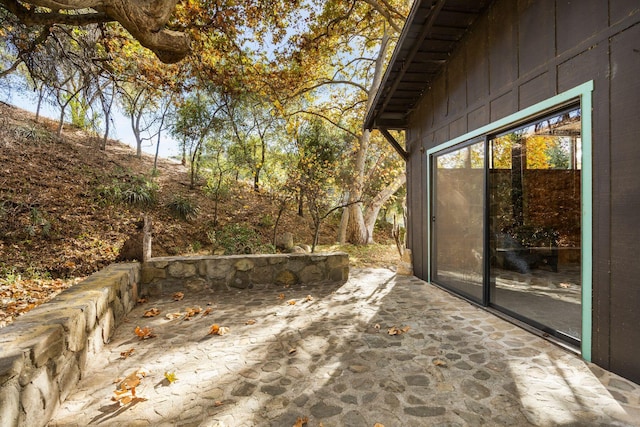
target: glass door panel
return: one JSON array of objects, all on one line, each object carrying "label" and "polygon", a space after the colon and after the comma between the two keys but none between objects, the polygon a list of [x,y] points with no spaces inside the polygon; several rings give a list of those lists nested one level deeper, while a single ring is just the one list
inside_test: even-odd
[{"label": "glass door panel", "polygon": [[478,302],[483,301],[484,241],[484,211],[485,143],[483,140],[443,154],[433,155],[433,176],[432,227],[433,236],[432,245],[432,281]]},{"label": "glass door panel", "polygon": [[541,329],[578,344],[581,337],[581,216],[580,109],[576,108],[544,119],[510,132],[496,136],[490,140],[488,153],[489,173],[488,197],[489,221],[490,304]]}]

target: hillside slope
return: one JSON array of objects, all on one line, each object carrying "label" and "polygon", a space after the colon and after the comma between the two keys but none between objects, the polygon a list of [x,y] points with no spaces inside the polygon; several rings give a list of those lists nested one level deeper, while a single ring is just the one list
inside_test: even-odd
[{"label": "hillside slope", "polygon": [[[60,139],[55,134],[56,122],[41,118],[37,124],[32,114],[0,102],[0,325],[9,314],[33,307],[64,287],[114,262],[126,239],[134,233],[144,213],[152,219],[154,231],[153,256],[201,253],[211,253],[212,245],[209,235],[212,230],[219,230],[229,224],[240,224],[243,230],[254,230],[266,245],[272,241],[274,220],[277,214],[277,204],[268,193],[255,193],[249,185],[238,182],[219,206],[217,226],[213,224],[214,201],[206,196],[202,188],[189,189],[188,169],[180,164],[164,159],[158,160],[158,174],[152,179],[153,157],[145,155],[139,160],[132,148],[117,141],[109,140],[106,151],[100,151],[98,139],[83,131],[66,126]],[[122,203],[110,203],[105,196],[105,190],[113,189],[118,183],[137,181],[143,177],[158,184],[157,204],[145,209]],[[295,208],[285,212],[278,228],[278,232],[291,231],[296,242],[310,244],[313,234],[311,219],[297,216]],[[166,205],[178,195],[199,207],[198,217],[191,221],[174,218]],[[336,236],[335,218],[322,224],[320,244],[332,244]],[[386,245],[373,250],[374,264],[395,258],[393,245]],[[367,256],[360,248],[354,248],[361,263],[367,265]],[[384,240],[385,233],[381,233],[378,238]]]}]

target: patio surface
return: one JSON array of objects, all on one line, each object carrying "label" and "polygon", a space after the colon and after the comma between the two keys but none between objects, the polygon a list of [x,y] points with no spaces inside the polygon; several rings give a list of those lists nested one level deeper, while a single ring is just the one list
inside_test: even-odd
[{"label": "patio surface", "polygon": [[[386,427],[507,425],[514,426],[565,426],[640,425],[640,386],[586,362],[559,347],[414,277],[398,276],[386,269],[352,270],[348,283],[285,288],[276,285],[209,293],[184,289],[184,300],[174,302],[170,294],[135,307],[99,357],[90,361],[94,374],[84,378],[55,415],[49,426],[123,425],[136,426],[293,426],[299,418],[309,417],[307,426],[373,426],[378,422]],[[113,400],[116,380],[142,368],[150,372],[136,389],[138,399],[122,407]],[[196,315],[190,320],[167,320],[164,315],[194,307],[213,308],[208,316]],[[151,327],[156,337],[141,340],[133,333],[136,326]],[[213,323],[231,329],[224,336],[208,334]],[[157,317],[143,319],[142,314],[154,306],[161,311]],[[409,330],[396,336],[387,332],[393,327]],[[178,381],[169,383],[164,372],[174,372]],[[120,353],[134,348],[134,352],[125,359]]]}]

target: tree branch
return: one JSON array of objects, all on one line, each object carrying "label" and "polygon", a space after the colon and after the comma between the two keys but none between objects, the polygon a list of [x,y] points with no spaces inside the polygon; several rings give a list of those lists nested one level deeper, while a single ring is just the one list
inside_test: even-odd
[{"label": "tree branch", "polygon": [[111,18],[105,13],[93,12],[78,14],[71,14],[55,12],[37,12],[32,9],[28,9],[21,4],[16,0],[0,0],[0,5],[13,14],[25,25],[29,26],[34,25],[44,25],[49,26],[55,24],[61,24],[75,26],[82,26],[99,23],[114,21],[115,19]]},{"label": "tree branch", "polygon": [[[62,24],[74,26],[81,26],[112,21],[117,21],[137,40],[145,47],[153,51],[162,62],[169,63],[178,62],[190,53],[190,39],[188,34],[169,30],[164,28],[172,14],[178,0],[139,0],[135,1],[121,0],[30,0],[28,4],[51,9],[51,12],[37,12],[24,6],[16,0],[0,0],[0,5],[15,16],[25,25],[45,25]],[[77,13],[66,13],[57,11],[84,10],[88,11]]]},{"label": "tree branch", "polygon": [[384,9],[377,0],[362,0],[371,6],[382,15],[389,24],[396,32],[401,33],[402,29],[394,20],[391,16],[390,11],[395,12],[393,13],[400,14],[395,9],[391,8],[389,4],[385,0],[382,1],[388,9]]},{"label": "tree branch", "polygon": [[313,115],[322,118],[336,127],[351,135],[355,138],[359,138],[359,135],[341,125],[340,125],[328,117],[322,114],[316,112],[303,110],[298,110],[298,111],[291,113],[293,114],[297,114],[299,113]]}]

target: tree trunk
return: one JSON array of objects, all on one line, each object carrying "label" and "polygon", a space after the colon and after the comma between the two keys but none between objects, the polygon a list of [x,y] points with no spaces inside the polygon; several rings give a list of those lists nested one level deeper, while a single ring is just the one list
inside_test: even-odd
[{"label": "tree trunk", "polygon": [[387,202],[392,195],[406,183],[406,174],[402,173],[390,184],[376,195],[365,211],[364,220],[368,238],[366,244],[374,243],[373,237],[375,224],[381,207]]},{"label": "tree trunk", "polygon": [[[349,220],[349,211],[348,207],[344,207],[342,213],[341,220],[338,235],[338,242],[341,244],[345,244],[347,240],[347,228]],[[348,202],[348,198],[346,198],[345,202]]]},{"label": "tree trunk", "polygon": [[[365,169],[370,139],[370,130],[364,130],[358,139],[358,145],[354,155],[354,173],[353,180],[349,189],[349,202],[354,204],[349,206],[348,210],[347,241],[357,245],[362,245],[366,244],[373,239],[373,235],[369,233],[366,226],[363,211],[364,207],[362,202],[365,178]],[[380,49],[377,57],[373,81],[368,93],[367,105],[365,111],[368,111],[372,104],[376,93],[381,83],[384,72],[384,58],[388,47],[389,35],[386,28],[382,38]]]}]

